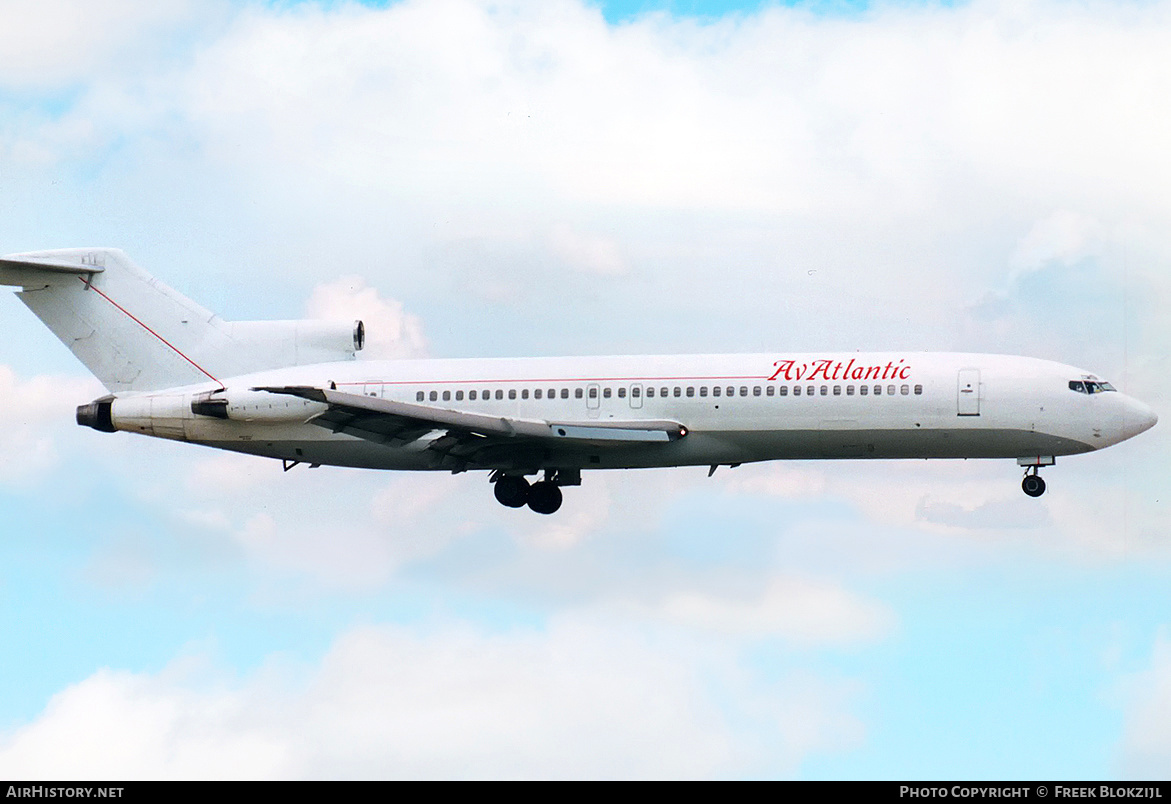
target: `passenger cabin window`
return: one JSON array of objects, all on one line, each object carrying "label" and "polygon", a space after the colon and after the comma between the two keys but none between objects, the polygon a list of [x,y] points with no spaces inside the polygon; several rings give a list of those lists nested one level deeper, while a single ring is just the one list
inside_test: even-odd
[{"label": "passenger cabin window", "polygon": [[690,385],[686,390],[686,396],[690,398],[695,396],[694,395],[695,388]]},{"label": "passenger cabin window", "polygon": [[648,386],[646,390],[646,397],[650,398],[655,396],[655,389]]},{"label": "passenger cabin window", "polygon": [[626,398],[626,387],[620,387],[617,392],[618,398]]},{"label": "passenger cabin window", "polygon": [[801,386],[799,386],[795,385],[793,389],[793,395],[796,396],[800,396],[802,392],[801,390]]},{"label": "passenger cabin window", "polygon": [[457,390],[455,394],[455,399],[458,401],[462,401],[464,398],[464,390]]},{"label": "passenger cabin window", "polygon": [[869,386],[863,385],[859,387],[859,391],[860,395],[867,395],[869,390]]},{"label": "passenger cabin window", "polygon": [[833,395],[837,396],[841,395],[842,391],[840,384],[833,386]]},{"label": "passenger cabin window", "polygon": [[922,395],[923,391],[923,386],[920,384],[916,384],[914,387],[914,394],[918,395]]},{"label": "passenger cabin window", "polygon": [[524,399],[528,399],[529,397],[529,389],[526,388],[521,390],[521,398]]},{"label": "passenger cabin window", "polygon": [[511,400],[515,400],[517,397],[516,389],[509,389],[508,394],[508,398]]},{"label": "passenger cabin window", "polygon": [[611,398],[612,394],[612,389],[608,387],[603,389],[603,397],[607,399]]},{"label": "passenger cabin window", "polygon": [[766,395],[770,397],[774,396],[775,390],[774,386],[771,385],[766,387]]},{"label": "passenger cabin window", "polygon": [[846,387],[846,395],[854,395],[855,391],[855,387],[853,385],[849,385],[847,386]]},{"label": "passenger cabin window", "polygon": [[706,386],[702,386],[701,388],[700,386],[700,394],[699,392],[700,397],[706,397],[708,394],[708,389]]},{"label": "passenger cabin window", "polygon": [[422,391],[418,391],[416,394],[416,401],[421,402],[425,401],[425,393]]},{"label": "passenger cabin window", "polygon": [[631,393],[632,397],[637,398],[641,396],[641,388],[638,386],[632,386]]},{"label": "passenger cabin window", "polygon": [[443,401],[451,401],[451,393],[449,390],[445,390],[442,395]]},{"label": "passenger cabin window", "polygon": [[[712,388],[712,396],[717,397],[721,396],[722,389],[718,386]],[[701,396],[703,393],[701,389]]]},{"label": "passenger cabin window", "polygon": [[673,396],[677,398],[681,396],[681,387],[677,386],[673,388]]},{"label": "passenger cabin window", "polygon": [[470,390],[468,396],[469,400],[474,401],[477,399],[477,390]]},{"label": "passenger cabin window", "polygon": [[503,398],[503,390],[498,388],[495,392],[495,399],[498,400],[502,400]]},{"label": "passenger cabin window", "polygon": [[538,400],[542,399],[543,393],[542,389],[538,388],[534,390],[534,398]]},{"label": "passenger cabin window", "polygon": [[757,397],[761,396],[761,390],[762,390],[760,386],[753,386],[753,397]]},{"label": "passenger cabin window", "polygon": [[786,396],[788,393],[788,386],[783,385],[778,387],[778,392],[780,396]]},{"label": "passenger cabin window", "polygon": [[429,400],[433,402],[438,400],[438,393],[435,391],[430,391],[429,394]]},{"label": "passenger cabin window", "polygon": [[561,399],[569,399],[569,388],[562,388],[560,396]]},{"label": "passenger cabin window", "polygon": [[575,393],[574,395],[576,399],[583,399],[583,389],[579,387],[575,389]]},{"label": "passenger cabin window", "polygon": [[828,395],[828,388],[826,385],[822,385],[821,387],[820,385],[820,395],[824,396]]},{"label": "passenger cabin window", "polygon": [[588,395],[590,399],[594,399],[598,398],[598,391],[597,387],[593,387],[591,386],[588,390]]}]

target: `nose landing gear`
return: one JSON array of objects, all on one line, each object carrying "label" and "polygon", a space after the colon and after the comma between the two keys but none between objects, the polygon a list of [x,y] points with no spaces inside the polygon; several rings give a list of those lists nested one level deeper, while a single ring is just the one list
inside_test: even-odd
[{"label": "nose landing gear", "polygon": [[1045,466],[1051,466],[1055,464],[1055,456],[1049,455],[1035,455],[1016,459],[1019,466],[1025,467],[1025,475],[1022,481],[1022,489],[1026,495],[1034,498],[1039,497],[1045,492],[1046,486],[1045,482],[1038,474],[1039,468]]},{"label": "nose landing gear", "polygon": [[1026,495],[1036,498],[1040,496],[1045,492],[1046,486],[1044,481],[1038,473],[1038,467],[1032,466],[1026,473],[1022,481],[1022,489]]}]

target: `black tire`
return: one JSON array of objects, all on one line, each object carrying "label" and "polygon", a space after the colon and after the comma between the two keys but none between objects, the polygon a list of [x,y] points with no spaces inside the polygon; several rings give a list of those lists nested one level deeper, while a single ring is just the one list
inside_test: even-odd
[{"label": "black tire", "polygon": [[531,488],[527,480],[523,476],[504,475],[497,480],[494,485],[494,494],[498,502],[507,507],[514,508],[523,507],[529,500]]},{"label": "black tire", "polygon": [[1042,495],[1045,491],[1046,486],[1044,480],[1038,475],[1030,474],[1025,476],[1022,482],[1022,489],[1026,495],[1036,498]]},{"label": "black tire", "polygon": [[531,510],[538,513],[547,515],[555,512],[560,508],[563,498],[560,488],[553,483],[546,481],[541,481],[532,485],[529,490],[528,503]]}]

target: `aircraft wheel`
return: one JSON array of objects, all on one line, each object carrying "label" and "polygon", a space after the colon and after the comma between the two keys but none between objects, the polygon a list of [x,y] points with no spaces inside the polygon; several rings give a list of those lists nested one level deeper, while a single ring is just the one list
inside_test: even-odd
[{"label": "aircraft wheel", "polygon": [[1025,494],[1031,497],[1039,497],[1045,492],[1046,486],[1044,481],[1039,475],[1033,474],[1027,474],[1022,481],[1022,488]]},{"label": "aircraft wheel", "polygon": [[532,485],[529,490],[528,505],[532,511],[542,514],[552,514],[560,508],[563,498],[560,488],[551,482],[541,481]]},{"label": "aircraft wheel", "polygon": [[503,475],[494,483],[494,494],[498,502],[505,506],[512,508],[521,508],[530,500],[531,486],[523,476]]}]

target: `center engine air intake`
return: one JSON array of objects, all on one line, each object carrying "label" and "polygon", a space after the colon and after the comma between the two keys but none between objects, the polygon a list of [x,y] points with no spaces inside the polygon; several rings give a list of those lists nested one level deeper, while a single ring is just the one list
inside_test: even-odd
[{"label": "center engine air intake", "polygon": [[241,321],[224,323],[232,343],[235,359],[240,365],[219,373],[239,374],[265,369],[354,359],[356,353],[364,347],[365,327],[361,320],[337,321],[306,319],[281,321]]}]

